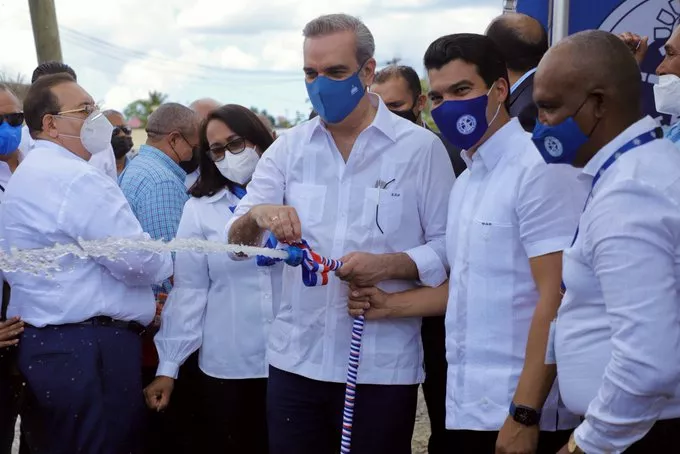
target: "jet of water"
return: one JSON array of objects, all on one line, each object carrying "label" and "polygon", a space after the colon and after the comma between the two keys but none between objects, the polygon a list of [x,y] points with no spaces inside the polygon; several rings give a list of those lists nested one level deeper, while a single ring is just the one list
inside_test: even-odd
[{"label": "jet of water", "polygon": [[286,260],[289,256],[289,252],[284,249],[274,249],[224,243],[193,238],[183,239],[175,239],[171,241],[113,238],[108,239],[88,240],[79,239],[78,243],[56,244],[50,247],[20,250],[13,247],[9,253],[0,250],[0,270],[7,272],[23,272],[37,275],[61,270],[60,262],[67,257],[75,257],[80,259],[97,258],[107,258],[111,260],[115,260],[127,251],[140,250],[152,252],[193,252],[205,254],[213,253],[242,254],[249,257],[261,255],[276,259]]}]

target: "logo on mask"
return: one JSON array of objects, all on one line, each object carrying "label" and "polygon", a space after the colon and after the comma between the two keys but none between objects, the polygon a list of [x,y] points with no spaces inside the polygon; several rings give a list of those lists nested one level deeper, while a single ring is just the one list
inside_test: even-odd
[{"label": "logo on mask", "polygon": [[350,94],[353,95],[357,93],[359,89],[355,86],[352,86]]},{"label": "logo on mask", "polygon": [[563,151],[563,147],[560,140],[551,136],[549,136],[544,139],[544,145],[546,150],[550,155],[554,157],[558,157],[562,155]]},{"label": "logo on mask", "polygon": [[649,37],[649,48],[645,58],[641,65],[641,76],[643,83],[643,112],[666,123],[676,120],[667,115],[662,115],[656,111],[653,90],[653,85],[658,83],[658,77],[654,72],[663,59],[665,54],[663,46],[672,33],[675,23],[680,15],[680,2],[665,0],[624,0],[605,19],[598,28],[618,35],[624,32],[630,32]]},{"label": "logo on mask", "polygon": [[475,118],[471,115],[467,114],[459,118],[456,124],[457,129],[459,133],[464,135],[468,135],[474,132],[477,126],[477,122]]}]

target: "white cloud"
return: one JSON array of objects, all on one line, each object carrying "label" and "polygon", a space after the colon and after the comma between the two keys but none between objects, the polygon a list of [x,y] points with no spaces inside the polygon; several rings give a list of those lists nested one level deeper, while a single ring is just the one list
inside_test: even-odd
[{"label": "white cloud", "polygon": [[[483,32],[490,19],[501,11],[498,0],[462,0],[455,2],[443,0],[347,0],[341,4],[332,0],[249,0],[245,2],[224,2],[220,0],[143,0],[88,0],[58,0],[56,4],[59,22],[64,60],[76,69],[81,83],[97,99],[105,100],[107,107],[122,109],[130,102],[154,90],[168,93],[171,101],[188,102],[207,95],[223,101],[264,108],[273,113],[293,115],[296,110],[308,111],[302,73],[302,28],[307,21],[321,14],[341,11],[362,17],[374,34],[379,63],[396,56],[420,71],[422,56],[428,44],[441,35],[459,32]],[[29,77],[36,63],[28,6],[24,1],[0,0],[0,15],[3,19],[3,36],[12,36],[12,45],[4,44],[0,70],[11,74],[20,72]]]}]

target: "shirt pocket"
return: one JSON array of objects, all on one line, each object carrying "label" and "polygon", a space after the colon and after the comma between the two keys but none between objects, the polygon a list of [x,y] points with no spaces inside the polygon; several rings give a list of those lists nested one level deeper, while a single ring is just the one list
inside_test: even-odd
[{"label": "shirt pocket", "polygon": [[370,231],[379,234],[388,234],[396,232],[401,227],[402,218],[404,207],[403,197],[398,190],[383,189],[375,188],[366,188],[364,198],[363,223]]},{"label": "shirt pocket", "polygon": [[472,225],[469,256],[470,262],[476,265],[477,271],[487,276],[498,276],[507,272],[512,269],[514,261],[514,252],[517,239],[516,226],[511,223],[474,219]]},{"label": "shirt pocket", "polygon": [[304,183],[291,183],[286,199],[286,204],[295,208],[303,228],[307,226],[319,224],[322,221],[324,212],[327,188],[325,185],[310,184]]}]

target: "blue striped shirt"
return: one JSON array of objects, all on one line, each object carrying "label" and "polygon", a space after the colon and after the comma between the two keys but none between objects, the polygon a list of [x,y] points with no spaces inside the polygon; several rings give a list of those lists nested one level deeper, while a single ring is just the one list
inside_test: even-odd
[{"label": "blue striped shirt", "polygon": [[[161,239],[169,241],[175,238],[184,206],[189,197],[184,182],[187,175],[182,168],[163,152],[148,145],[141,145],[139,154],[125,167],[119,178],[119,184],[142,228],[154,239]],[[167,293],[172,289],[169,279],[153,289],[157,295],[160,291]]]}]

